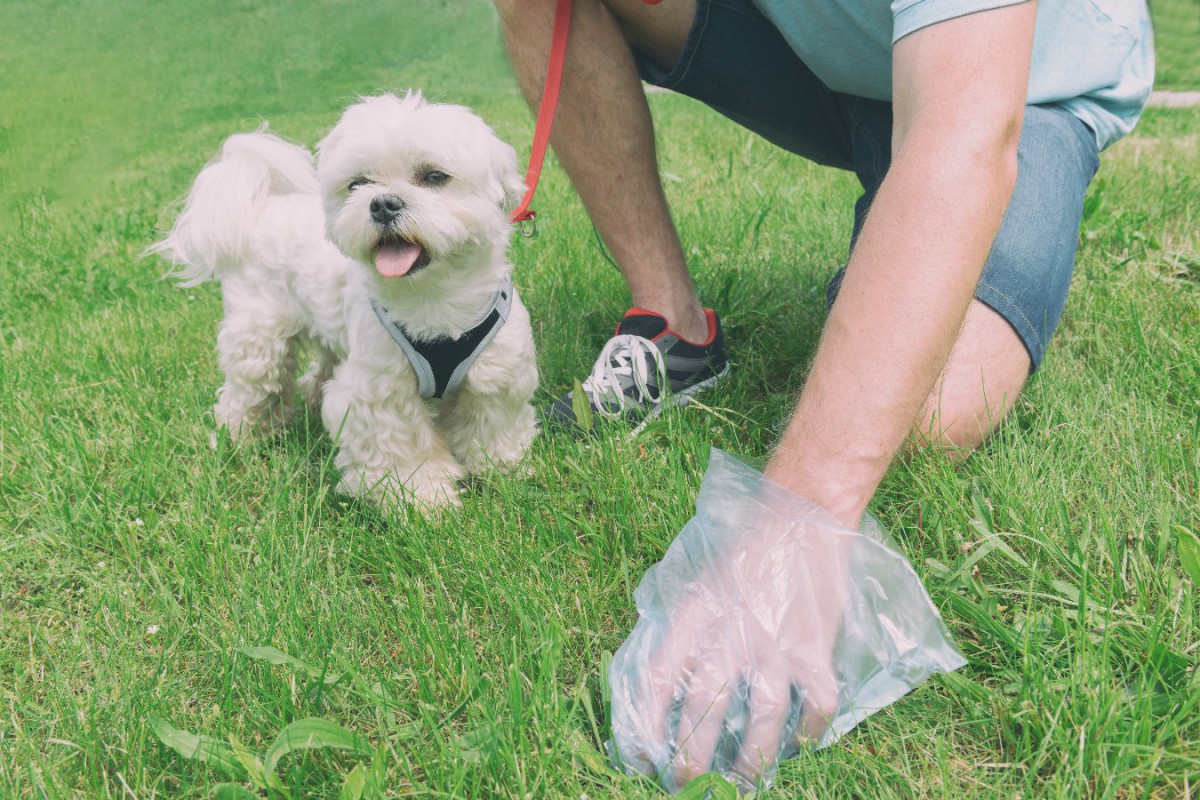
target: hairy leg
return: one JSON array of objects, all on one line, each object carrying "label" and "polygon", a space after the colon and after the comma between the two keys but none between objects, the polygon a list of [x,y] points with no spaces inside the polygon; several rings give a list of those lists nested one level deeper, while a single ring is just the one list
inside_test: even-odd
[{"label": "hairy leg", "polygon": [[537,428],[534,410],[528,401],[528,393],[510,391],[484,395],[465,389],[447,405],[441,419],[449,449],[469,474],[478,474],[494,468],[503,470],[515,467],[523,458],[536,434]]},{"label": "hairy leg", "polygon": [[535,413],[530,403],[537,386],[538,379],[529,314],[517,296],[509,318],[495,340],[472,366],[458,392],[444,400],[438,426],[444,431],[450,451],[470,474],[477,474],[491,468],[511,469],[521,461],[537,432]]},{"label": "hairy leg", "polygon": [[[707,322],[689,273],[659,178],[651,117],[631,51],[631,44],[664,66],[670,66],[681,51],[695,13],[694,0],[678,0],[658,6],[648,6],[640,0],[579,0],[575,2],[562,87],[551,140],[556,154],[630,287],[633,305],[662,314],[683,337],[699,341],[707,336]],[[526,100],[534,109],[541,101],[555,7],[554,0],[496,0],[510,57]]]}]

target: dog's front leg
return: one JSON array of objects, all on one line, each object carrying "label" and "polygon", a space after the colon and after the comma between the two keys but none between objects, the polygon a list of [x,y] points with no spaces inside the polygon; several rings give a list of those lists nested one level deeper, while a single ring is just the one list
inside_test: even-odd
[{"label": "dog's front leg", "polygon": [[350,360],[337,367],[331,380],[325,385],[322,415],[325,424],[338,447],[335,463],[343,474],[339,489],[349,494],[369,496],[386,510],[395,511],[408,502],[430,507],[459,504],[456,483],[465,473],[451,454],[444,439],[434,426],[432,415],[418,395],[410,372],[360,363]]},{"label": "dog's front leg", "polygon": [[514,306],[508,326],[470,369],[459,393],[448,401],[442,415],[442,424],[451,450],[470,474],[480,473],[490,468],[512,469],[521,461],[537,432],[535,413],[530,403],[538,379],[527,314],[518,301]]}]

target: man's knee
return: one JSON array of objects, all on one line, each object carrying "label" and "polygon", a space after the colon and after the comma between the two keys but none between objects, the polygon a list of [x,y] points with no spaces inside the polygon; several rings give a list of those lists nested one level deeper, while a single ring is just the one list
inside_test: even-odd
[{"label": "man's knee", "polygon": [[977,299],[972,303],[953,351],[926,404],[911,438],[910,449],[933,449],[958,458],[964,456],[980,446],[1007,415],[1016,402],[1028,376],[1031,360],[1021,337],[1004,317]]}]

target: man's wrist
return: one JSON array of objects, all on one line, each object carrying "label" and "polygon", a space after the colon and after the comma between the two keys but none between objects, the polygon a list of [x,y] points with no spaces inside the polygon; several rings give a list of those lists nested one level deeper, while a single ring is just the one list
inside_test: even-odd
[{"label": "man's wrist", "polygon": [[827,468],[824,475],[813,475],[802,458],[795,457],[782,445],[764,468],[764,475],[773,482],[810,501],[835,518],[848,529],[856,531],[872,494],[831,478]]}]

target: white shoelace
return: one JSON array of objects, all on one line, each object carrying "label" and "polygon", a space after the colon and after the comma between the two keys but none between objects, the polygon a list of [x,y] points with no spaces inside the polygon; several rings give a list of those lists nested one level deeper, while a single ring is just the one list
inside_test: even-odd
[{"label": "white shoelace", "polygon": [[[595,412],[609,419],[619,418],[626,407],[626,398],[621,378],[630,376],[642,403],[656,404],[661,400],[666,381],[666,369],[662,354],[653,342],[641,336],[626,334],[615,336],[607,342],[587,379],[581,384],[585,392],[592,399]],[[648,354],[654,361],[654,374],[658,380],[657,391],[653,393],[647,383]],[[612,411],[605,406],[605,400],[615,400],[618,408]]]}]

